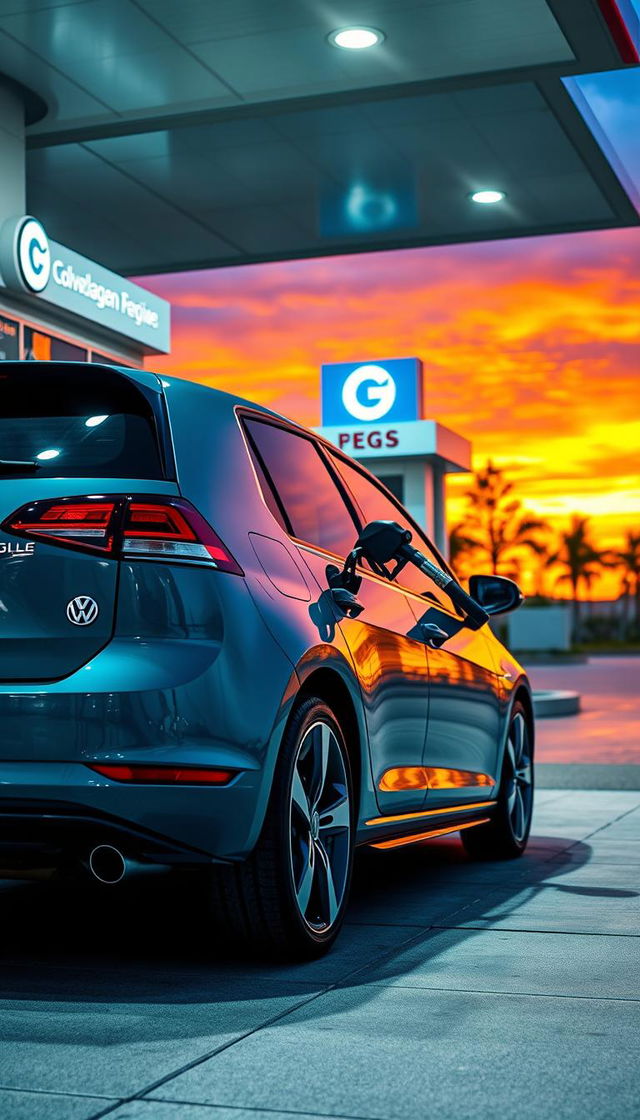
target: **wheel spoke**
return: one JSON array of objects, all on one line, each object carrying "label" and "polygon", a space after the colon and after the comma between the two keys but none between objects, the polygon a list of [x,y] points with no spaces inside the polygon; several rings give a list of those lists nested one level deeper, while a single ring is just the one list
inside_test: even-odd
[{"label": "wheel spoke", "polygon": [[517,840],[521,840],[525,829],[525,812],[522,794],[520,787],[516,785],[514,812],[512,818],[514,834]]},{"label": "wheel spoke", "polygon": [[314,729],[312,746],[313,752],[313,774],[310,795],[309,799],[312,809],[316,809],[321,799],[325,787],[329,757],[330,737],[330,728],[324,723]]},{"label": "wheel spoke", "polygon": [[522,756],[520,768],[516,772],[516,776],[518,783],[522,786],[530,786],[532,783],[532,772],[530,759],[525,755]]},{"label": "wheel spoke", "polygon": [[296,895],[300,911],[304,916],[308,906],[314,880],[316,862],[315,853],[315,845],[310,844],[308,854],[299,883],[296,886]]},{"label": "wheel spoke", "polygon": [[524,720],[521,714],[517,713],[513,720],[510,735],[513,735],[514,757],[514,769],[516,770],[520,767],[522,759],[524,745],[525,731]]},{"label": "wheel spoke", "polygon": [[294,769],[292,785],[292,802],[308,826],[309,826],[311,813],[308,798],[305,790],[297,766]]},{"label": "wheel spoke", "polygon": [[350,826],[350,809],[349,798],[345,795],[331,807],[321,813],[319,825],[321,837],[348,829]]},{"label": "wheel spoke", "polygon": [[513,742],[511,738],[511,733],[510,731],[506,746],[506,750],[509,760],[511,768],[511,774],[515,776],[516,768],[515,750]]},{"label": "wheel spoke", "polygon": [[316,880],[319,892],[322,917],[327,925],[331,925],[337,916],[339,905],[336,893],[331,864],[326,850],[321,842],[316,841],[314,846],[316,857]]},{"label": "wheel spoke", "polygon": [[510,788],[509,793],[507,799],[507,806],[510,817],[512,816],[515,803],[516,799],[517,789],[517,783],[514,779],[510,783]]}]

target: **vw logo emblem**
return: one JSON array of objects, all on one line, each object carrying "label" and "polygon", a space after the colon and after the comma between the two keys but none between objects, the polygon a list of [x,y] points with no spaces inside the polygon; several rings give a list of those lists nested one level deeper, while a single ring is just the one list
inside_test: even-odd
[{"label": "vw logo emblem", "polygon": [[[380,365],[366,364],[355,368],[345,380],[342,391],[342,402],[347,412],[359,421],[376,421],[385,416],[393,406],[396,396],[396,384],[390,373]],[[363,389],[364,402],[358,394]]]},{"label": "vw logo emblem", "polygon": [[85,626],[94,622],[98,616],[99,610],[98,604],[92,597],[85,595],[80,595],[71,600],[67,605],[66,612],[69,621],[75,625],[81,626]]}]

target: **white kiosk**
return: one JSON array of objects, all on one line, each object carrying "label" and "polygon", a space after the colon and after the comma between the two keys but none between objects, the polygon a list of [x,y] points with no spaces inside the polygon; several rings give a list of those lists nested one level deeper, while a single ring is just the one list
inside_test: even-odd
[{"label": "white kiosk", "polygon": [[395,358],[363,362],[323,364],[321,378],[321,408],[322,424],[319,433],[354,458],[363,462],[404,504],[419,525],[424,526],[444,556],[448,556],[448,540],[446,528],[444,482],[445,474],[471,471],[471,442],[436,421],[422,417],[422,362],[417,358]]}]

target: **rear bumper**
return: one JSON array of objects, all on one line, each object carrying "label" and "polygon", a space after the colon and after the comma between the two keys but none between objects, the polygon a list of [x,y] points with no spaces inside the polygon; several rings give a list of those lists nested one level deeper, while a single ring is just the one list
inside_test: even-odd
[{"label": "rear bumper", "polygon": [[90,851],[99,845],[108,844],[118,848],[126,858],[142,863],[191,865],[212,862],[211,857],[194,849],[176,843],[109,814],[70,802],[8,798],[3,802],[0,814],[0,873],[24,869],[74,867],[88,863]]},{"label": "rear bumper", "polygon": [[188,864],[236,860],[245,856],[252,846],[252,836],[263,794],[264,774],[262,770],[243,771],[226,787],[159,786],[111,782],[80,764],[4,763],[0,763],[0,867],[21,866],[50,866],[85,860],[93,847],[107,842],[120,848],[125,856],[142,862]]},{"label": "rear bumper", "polygon": [[[136,846],[131,859],[174,856],[161,862],[212,860],[241,860],[250,853],[258,839],[266,811],[278,749],[295,691],[293,667],[266,627],[242,578],[214,571],[156,563],[122,564],[114,638],[82,668],[61,680],[38,683],[0,683],[0,840],[14,845],[41,842],[68,849],[73,854],[107,840],[107,831]],[[155,785],[115,782],[89,769],[92,762],[229,768],[239,773],[227,786]]]},{"label": "rear bumper", "polygon": [[[29,831],[40,827],[77,847],[89,842],[101,826],[145,835],[149,854],[157,850],[148,837],[160,840],[168,851],[194,853],[194,858],[238,860],[246,857],[257,841],[264,819],[278,750],[292,698],[293,667],[266,628],[241,578],[214,572],[174,571],[170,564],[123,566],[116,637],[86,665],[61,681],[26,684],[0,683],[0,826],[6,839],[27,842]],[[220,787],[131,784],[112,781],[88,769],[95,762],[230,768],[239,772],[229,785]],[[38,806],[47,805],[47,824],[38,821]]]},{"label": "rear bumper", "polygon": [[[282,664],[283,680],[270,688],[268,679],[256,684],[257,706],[243,704],[219,671],[224,665],[221,657],[196,679],[173,688],[91,693],[51,691],[0,691],[0,819],[0,828],[10,834],[12,803],[46,804],[56,819],[65,815],[60,806],[71,806],[76,817],[117,819],[122,827],[163,837],[169,847],[192,850],[216,859],[242,859],[253,849],[264,819],[277,752],[288,710],[281,702],[291,666]],[[110,763],[227,768],[239,773],[228,785],[159,785],[113,781],[88,768],[91,763]],[[28,826],[35,827],[38,812],[26,813]],[[80,835],[84,827],[77,818],[74,834]],[[108,661],[107,651],[98,657]]]}]

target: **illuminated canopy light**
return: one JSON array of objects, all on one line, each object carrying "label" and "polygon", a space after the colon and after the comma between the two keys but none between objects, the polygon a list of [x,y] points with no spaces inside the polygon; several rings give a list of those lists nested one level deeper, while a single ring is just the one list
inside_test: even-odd
[{"label": "illuminated canopy light", "polygon": [[385,37],[383,33],[377,29],[366,27],[347,27],[333,31],[329,37],[329,41],[334,45],[341,48],[351,50],[360,50],[372,47],[381,43]]},{"label": "illuminated canopy light", "polygon": [[48,449],[43,451],[36,455],[36,459],[43,461],[51,460],[59,456],[60,452],[59,450],[52,449]]},{"label": "illuminated canopy light", "polygon": [[480,204],[494,204],[502,201],[505,197],[505,193],[499,190],[491,189],[487,189],[474,192],[470,195],[471,200]]},{"label": "illuminated canopy light", "polygon": [[108,419],[108,415],[97,415],[89,417],[85,422],[86,427],[90,428],[96,427]]}]

